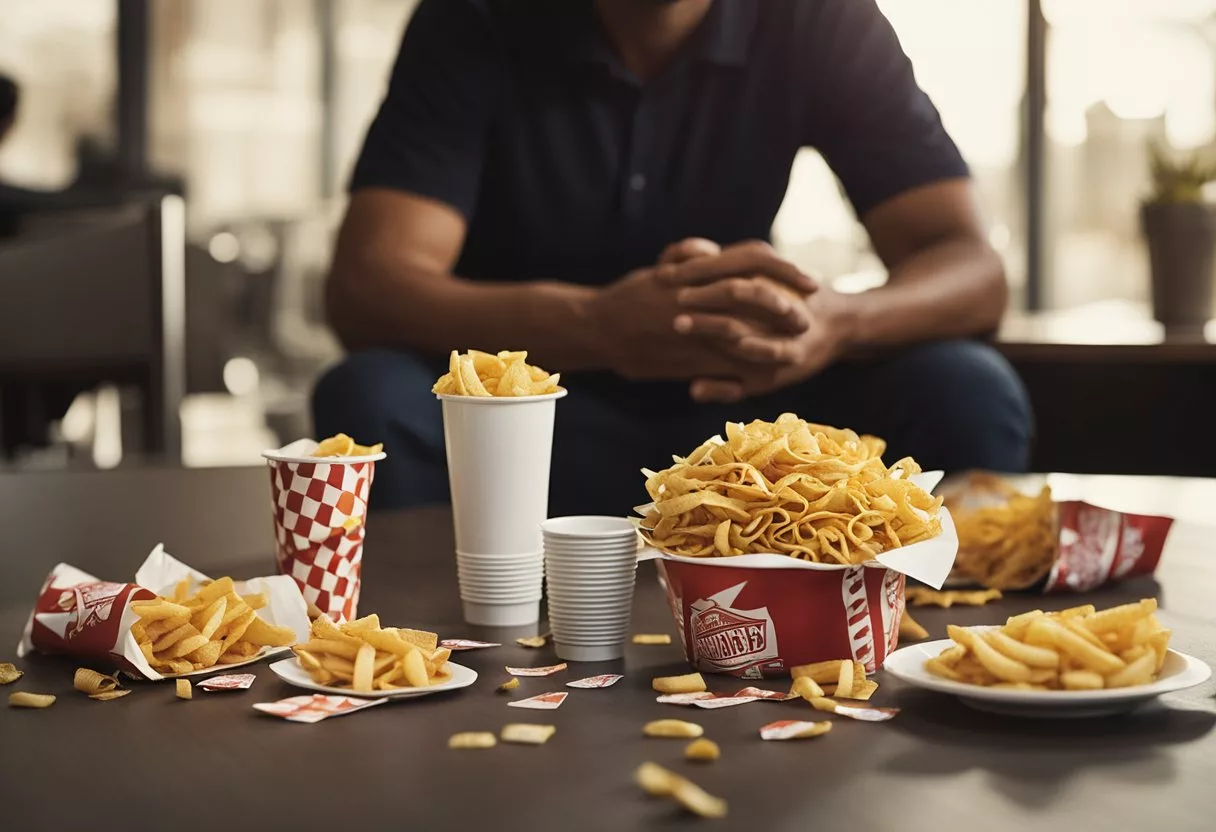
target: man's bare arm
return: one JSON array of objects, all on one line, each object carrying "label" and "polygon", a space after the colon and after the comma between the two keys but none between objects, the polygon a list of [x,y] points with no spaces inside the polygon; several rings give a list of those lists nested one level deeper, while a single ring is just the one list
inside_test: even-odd
[{"label": "man's bare arm", "polygon": [[959,179],[923,186],[890,199],[871,210],[863,219],[877,253],[890,270],[886,286],[846,298],[849,343],[860,346],[906,343],[919,340],[972,336],[996,330],[1007,303],[1007,289],[1002,261],[986,240],[971,181]]},{"label": "man's bare arm", "polygon": [[588,308],[599,290],[551,281],[495,284],[476,283],[451,275],[466,234],[466,222],[460,213],[444,203],[391,189],[367,188],[354,193],[340,232],[333,267],[327,286],[326,303],[331,323],[346,348],[393,347],[440,355],[452,349],[529,349],[539,363],[571,370],[593,368],[602,363]]}]

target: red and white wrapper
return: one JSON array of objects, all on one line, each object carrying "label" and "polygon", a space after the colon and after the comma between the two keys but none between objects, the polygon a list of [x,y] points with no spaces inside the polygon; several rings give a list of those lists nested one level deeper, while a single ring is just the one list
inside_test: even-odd
[{"label": "red and white wrapper", "polygon": [[762,701],[788,701],[797,697],[791,694],[751,687],[746,687],[732,694],[719,694],[706,691],[678,694],[662,695],[656,698],[657,703],[699,707],[703,709],[716,709]]},{"label": "red and white wrapper", "polygon": [[385,453],[354,457],[315,458],[311,455],[318,445],[314,440],[302,439],[276,451],[264,451],[270,472],[277,562],[280,573],[294,577],[308,602],[335,621],[347,621],[356,618],[361,584],[361,569],[368,499],[376,462],[385,458]]},{"label": "red and white wrapper", "polygon": [[210,691],[228,691],[249,689],[257,678],[254,674],[230,674],[207,678],[197,683],[197,687]]},{"label": "red and white wrapper", "polygon": [[507,673],[513,676],[532,677],[539,677],[551,675],[558,672],[564,671],[568,668],[568,664],[564,662],[556,665],[537,667],[520,667],[506,666],[505,669]]},{"label": "red and white wrapper", "polygon": [[808,736],[816,736],[815,732],[820,723],[805,721],[782,720],[765,725],[760,728],[760,735],[763,740],[784,740],[799,739]]},{"label": "red and white wrapper", "polygon": [[508,702],[508,707],[543,710],[555,710],[561,706],[569,695],[567,692],[549,692],[525,699]]},{"label": "red and white wrapper", "polygon": [[838,702],[833,713],[860,721],[875,722],[888,721],[896,716],[900,712],[899,708],[862,705],[848,705]]},{"label": "red and white wrapper", "polygon": [[446,639],[439,642],[439,646],[455,651],[460,651],[491,648],[503,646],[499,643],[493,643],[467,639]]},{"label": "red and white wrapper", "polygon": [[[778,554],[755,554],[727,557],[690,558],[645,548],[638,558],[656,560],[687,660],[697,671],[729,674],[748,679],[787,676],[792,666],[847,657],[862,664],[869,673],[878,669],[898,644],[898,625],[904,610],[906,575],[940,589],[950,572],[958,547],[957,533],[949,513],[944,507],[939,514],[942,530],[938,537],[883,553],[872,560],[852,566],[813,563]],[[911,480],[929,491],[940,481],[941,473],[924,473]]]},{"label": "red and white wrapper", "polygon": [[610,687],[624,677],[618,674],[603,674],[572,681],[565,684],[567,687],[583,689],[594,689]]},{"label": "red and white wrapper", "polygon": [[1153,573],[1159,563],[1173,519],[1168,517],[1125,513],[1079,501],[1058,502],[1059,546],[1058,553],[1043,587],[1043,593],[1089,591],[1103,584]]},{"label": "red and white wrapper", "polygon": [[270,715],[280,717],[289,721],[309,724],[319,722],[330,717],[346,715],[356,711],[383,704],[387,699],[363,699],[354,697],[314,694],[287,698],[271,703],[257,703],[253,705],[254,709]]},{"label": "red and white wrapper", "polygon": [[[152,599],[159,595],[171,595],[176,585],[184,578],[190,577],[194,585],[211,579],[174,558],[159,544],[136,573],[134,583],[105,582],[64,562],[54,567],[44,583],[18,646],[18,655],[23,656],[36,649],[42,652],[115,662],[128,674],[152,680],[167,678],[149,665],[131,633],[131,627],[139,619],[130,608],[131,601]],[[309,640],[310,625],[304,600],[294,582],[284,576],[272,576],[235,583],[237,594],[265,593],[269,602],[257,614],[270,624],[291,627],[300,642]],[[271,650],[250,658],[251,662],[282,650]],[[209,668],[185,675],[213,673],[215,669]]]}]

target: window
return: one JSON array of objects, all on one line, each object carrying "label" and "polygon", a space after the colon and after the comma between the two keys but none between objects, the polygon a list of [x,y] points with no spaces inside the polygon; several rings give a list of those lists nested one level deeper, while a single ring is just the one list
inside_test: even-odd
[{"label": "window", "polygon": [[1043,0],[1043,11],[1049,26],[1047,48],[1047,156],[1044,306],[1059,308],[1114,298],[1148,302],[1148,265],[1139,226],[1139,202],[1149,189],[1148,143],[1154,140],[1178,151],[1209,147],[1216,136],[1216,61],[1209,24],[1216,10],[1216,0]]},{"label": "window", "polygon": [[[988,226],[990,240],[1005,258],[1011,283],[1016,290],[1025,282],[1023,177],[1020,171],[1021,112],[1026,78],[1026,0],[878,0],[897,33],[920,82],[941,113],[945,125],[971,165]],[[806,269],[834,278],[842,288],[862,288],[883,282],[883,271],[823,159],[812,150],[803,150],[796,162],[786,199],[774,225],[774,243]]]}]

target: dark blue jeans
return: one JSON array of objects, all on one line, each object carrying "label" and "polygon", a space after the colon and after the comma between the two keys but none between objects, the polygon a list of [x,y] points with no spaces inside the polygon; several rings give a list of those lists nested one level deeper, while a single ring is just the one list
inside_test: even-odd
[{"label": "dark blue jeans", "polygon": [[[1033,420],[1024,387],[1009,364],[991,347],[967,340],[914,346],[880,359],[840,363],[802,384],[768,395],[729,405],[699,405],[688,400],[685,386],[668,383],[632,383],[604,374],[562,375],[570,394],[558,402],[552,463],[550,513],[555,516],[578,513],[625,514],[647,499],[640,468],[666,468],[673,454],[686,454],[729,421],[771,420],[787,410],[809,420],[876,435],[888,440],[887,463],[911,455],[926,469],[956,471],[977,468],[1009,472],[1025,471]],[[314,392],[313,409],[317,436],[346,432],[365,444],[384,442],[388,458],[378,465],[371,500],[374,508],[399,508],[449,501],[441,408],[429,389],[446,368],[444,360],[423,359],[403,352],[377,350],[352,354],[322,377]]]}]

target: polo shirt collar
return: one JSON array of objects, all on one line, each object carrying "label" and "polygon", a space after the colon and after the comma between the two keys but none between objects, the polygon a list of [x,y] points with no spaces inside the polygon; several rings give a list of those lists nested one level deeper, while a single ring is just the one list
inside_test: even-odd
[{"label": "polo shirt collar", "polygon": [[[709,11],[693,36],[695,53],[701,60],[725,66],[743,66],[747,63],[758,9],[756,0],[714,0]],[[570,16],[563,49],[573,63],[610,65],[618,60],[598,20],[592,0],[576,0],[569,3]]]}]

